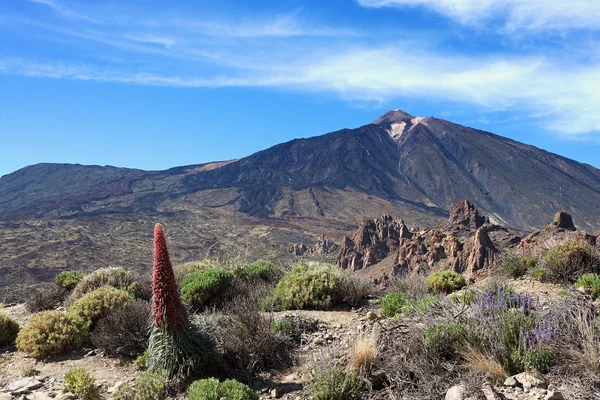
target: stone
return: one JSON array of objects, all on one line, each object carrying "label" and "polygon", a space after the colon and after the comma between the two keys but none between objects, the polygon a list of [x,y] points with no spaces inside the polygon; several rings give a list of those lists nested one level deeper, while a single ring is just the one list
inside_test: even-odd
[{"label": "stone", "polygon": [[4,389],[4,391],[9,392],[13,394],[22,394],[42,387],[43,383],[33,377],[23,378],[18,380],[14,382]]},{"label": "stone", "polygon": [[544,400],[564,400],[564,397],[560,391],[549,391],[544,398]]},{"label": "stone", "polygon": [[116,383],[106,391],[108,392],[106,393],[110,394],[114,393],[121,387],[126,383],[124,381],[120,381]]},{"label": "stone", "polygon": [[61,394],[58,398],[57,396],[57,400],[77,400],[78,398],[78,396],[76,394],[69,392]]},{"label": "stone", "polygon": [[275,388],[270,391],[270,393],[271,397],[275,398],[279,398],[283,396],[285,394],[283,390],[280,388]]},{"label": "stone", "polygon": [[473,204],[466,200],[462,200],[456,202],[451,205],[449,221],[451,224],[469,226],[475,228],[483,226],[486,221],[485,217],[481,216]]},{"label": "stone", "polygon": [[456,385],[449,389],[446,394],[445,399],[446,400],[467,400],[469,399],[466,387],[462,385]]},{"label": "stone", "polygon": [[536,372],[530,372],[525,372],[515,375],[514,376],[515,380],[524,388],[547,388],[548,385],[542,375]]},{"label": "stone", "polygon": [[367,320],[372,322],[376,321],[379,317],[376,312],[370,311],[366,314]]},{"label": "stone", "polygon": [[573,222],[571,215],[567,213],[564,211],[560,211],[555,214],[552,224],[553,225],[566,230],[575,231],[576,229]]},{"label": "stone", "polygon": [[519,385],[518,384],[518,383],[514,377],[515,376],[511,376],[511,377],[506,378],[504,382],[504,386],[514,387]]},{"label": "stone", "polygon": [[8,393],[0,393],[0,400],[12,400],[12,395],[11,395]]}]

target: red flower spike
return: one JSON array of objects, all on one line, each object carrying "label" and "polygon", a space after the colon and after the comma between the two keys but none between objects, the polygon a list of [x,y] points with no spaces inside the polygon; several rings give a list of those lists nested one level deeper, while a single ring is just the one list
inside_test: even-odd
[{"label": "red flower spike", "polygon": [[153,278],[153,315],[154,325],[157,329],[165,332],[174,337],[183,329],[187,326],[188,319],[187,312],[180,300],[178,289],[168,252],[166,242],[161,225],[156,223],[154,234],[154,255]]}]

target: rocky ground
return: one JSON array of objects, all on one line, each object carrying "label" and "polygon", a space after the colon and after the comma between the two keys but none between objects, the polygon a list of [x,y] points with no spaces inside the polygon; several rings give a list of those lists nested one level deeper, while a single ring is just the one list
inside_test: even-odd
[{"label": "rocky ground", "polygon": [[[311,322],[312,329],[308,329],[299,336],[299,344],[295,351],[295,364],[290,369],[260,376],[251,383],[261,394],[261,398],[305,399],[310,398],[303,388],[303,377],[310,362],[335,348],[339,352],[350,351],[359,336],[381,337],[393,329],[416,323],[414,320],[397,320],[385,317],[380,313],[378,299],[372,298],[359,308],[324,311],[306,310],[278,312],[273,315],[273,319],[296,318]],[[75,399],[74,395],[62,393],[63,379],[67,370],[74,366],[83,367],[93,375],[107,397],[120,385],[135,378],[137,374],[133,366],[133,360],[109,357],[89,349],[70,353],[50,361],[37,361],[8,347],[0,355],[0,400],[10,400]],[[521,373],[496,384],[480,387],[480,398],[491,399],[532,400],[537,399],[554,400],[574,398],[569,396],[568,388],[562,388],[538,374],[532,373]],[[542,306],[547,306],[558,299],[559,286],[536,281],[529,278],[508,281],[510,285],[517,290],[539,296]],[[447,400],[476,399],[466,395],[465,387],[456,382],[448,382]],[[4,310],[23,325],[29,316],[23,305],[13,305]],[[24,367],[33,367],[38,371],[36,376],[28,378],[20,376]],[[585,296],[575,290],[568,295]],[[590,398],[600,398],[600,394],[590,394]]]}]

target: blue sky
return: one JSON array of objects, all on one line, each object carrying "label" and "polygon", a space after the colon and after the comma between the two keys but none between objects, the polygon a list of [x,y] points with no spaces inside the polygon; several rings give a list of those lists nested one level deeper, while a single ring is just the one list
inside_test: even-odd
[{"label": "blue sky", "polygon": [[587,0],[407,0],[252,1],[64,0],[12,0],[0,2],[0,176],[37,162],[63,162],[157,169],[240,157],[284,141],[364,125],[390,109],[400,108],[416,116],[435,116],[502,135],[600,167],[600,2]]}]

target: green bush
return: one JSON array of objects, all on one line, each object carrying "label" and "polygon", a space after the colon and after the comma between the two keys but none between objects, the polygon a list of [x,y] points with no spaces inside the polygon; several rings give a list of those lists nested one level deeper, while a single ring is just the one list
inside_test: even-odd
[{"label": "green bush", "polygon": [[426,312],[435,306],[439,304],[437,299],[432,296],[426,296],[422,298],[417,300],[411,300],[403,307],[402,311],[405,313],[417,312],[424,313]]},{"label": "green bush", "polygon": [[152,297],[151,282],[148,278],[141,278],[137,279],[129,272],[121,268],[111,268],[98,269],[90,274],[85,276],[74,288],[68,299],[68,304],[71,304],[85,295],[104,286],[110,286],[119,289],[126,290],[137,298],[148,300]]},{"label": "green bush", "polygon": [[558,296],[567,296],[568,294],[568,290],[564,289],[560,289],[557,293]]},{"label": "green bush", "polygon": [[33,377],[37,375],[40,375],[41,371],[37,370],[35,367],[31,366],[24,366],[21,371],[21,376],[24,377]]},{"label": "green bush", "polygon": [[579,276],[589,273],[596,273],[600,272],[600,255],[598,249],[583,241],[569,240],[557,244],[553,246],[548,250],[543,259],[543,265],[547,270],[547,278],[549,282],[558,283],[575,282]]},{"label": "green bush", "polygon": [[228,380],[221,382],[214,378],[198,380],[191,384],[188,390],[188,400],[258,400],[259,398],[258,394],[246,385],[236,380]]},{"label": "green bush", "polygon": [[452,293],[448,296],[451,301],[464,303],[465,304],[471,304],[476,300],[476,296],[474,291],[472,290],[464,290],[461,294],[460,292],[456,293]]},{"label": "green bush", "polygon": [[165,383],[167,378],[166,373],[162,371],[155,372],[147,371],[140,374],[133,383],[133,387],[127,384],[120,387],[114,394],[114,400],[164,400],[167,396],[167,388]]},{"label": "green bush", "polygon": [[21,329],[17,337],[16,342],[18,350],[25,352],[30,356],[37,359],[56,355],[64,352],[80,344],[87,333],[85,327],[82,328],[78,322],[77,318],[68,313],[57,311],[45,311],[32,315],[25,327]]},{"label": "green bush", "polygon": [[73,290],[78,283],[82,280],[84,276],[82,272],[76,271],[63,271],[56,277],[55,281],[58,285],[67,290]]},{"label": "green bush", "polygon": [[182,297],[183,301],[191,305],[197,309],[201,309],[210,303],[212,299],[222,293],[229,285],[233,278],[233,273],[229,270],[222,268],[208,268],[208,269],[197,271],[185,276],[182,281],[181,288]]},{"label": "green bush", "polygon": [[244,265],[242,271],[243,277],[249,281],[253,281],[258,279],[266,281],[272,281],[277,278],[278,270],[274,264],[268,261],[264,260],[258,260],[252,263]]},{"label": "green bush", "polygon": [[122,306],[130,300],[130,296],[129,292],[109,286],[105,286],[86,294],[82,297],[73,303],[69,310],[72,315],[76,317],[89,328],[95,325],[99,319],[107,315],[110,311]]},{"label": "green bush", "polygon": [[469,327],[463,324],[451,322],[446,323],[442,323],[429,326],[424,330],[425,341],[426,345],[436,353],[442,356],[446,356],[455,352],[458,346],[459,346],[465,342]]},{"label": "green bush", "polygon": [[271,329],[275,332],[280,333],[286,335],[293,335],[295,330],[293,325],[288,321],[284,319],[280,319],[276,320],[271,321]]},{"label": "green bush", "polygon": [[313,366],[310,371],[307,384],[307,390],[314,400],[345,400],[354,398],[360,390],[362,382],[358,376],[356,370],[347,368],[344,364],[330,357],[326,357],[315,361]]},{"label": "green bush", "polygon": [[137,371],[145,371],[147,368],[148,352],[146,349],[146,351],[136,358],[134,362],[134,366]]},{"label": "green bush", "polygon": [[526,256],[522,257],[511,257],[505,260],[502,267],[506,274],[514,278],[518,278],[523,276],[531,269],[535,268],[537,261],[534,257]]},{"label": "green bush", "polygon": [[284,309],[303,309],[307,308],[322,309],[330,308],[341,300],[340,290],[342,278],[341,272],[335,269],[330,264],[316,263],[300,263],[283,276],[271,293],[270,297],[274,305],[277,305]]},{"label": "green bush", "polygon": [[594,299],[600,295],[600,275],[593,273],[585,274],[579,277],[576,282],[576,288],[584,287],[592,290],[592,294]]},{"label": "green bush", "polygon": [[547,269],[542,267],[541,267],[533,270],[532,273],[533,277],[540,282],[542,282],[546,281]]},{"label": "green bush", "polygon": [[385,316],[393,317],[401,312],[403,308],[406,304],[408,300],[408,296],[406,294],[398,292],[393,293],[389,293],[385,296],[380,299],[380,304],[382,312]]},{"label": "green bush", "polygon": [[0,311],[0,347],[12,344],[16,338],[18,334],[20,329],[19,324],[6,314]]},{"label": "green bush", "polygon": [[440,271],[430,274],[427,278],[426,283],[429,291],[436,293],[441,292],[449,293],[460,289],[467,285],[463,276],[453,271]]},{"label": "green bush", "polygon": [[65,374],[63,392],[66,393],[68,392],[76,394],[80,399],[87,400],[92,400],[101,399],[99,387],[96,385],[95,380],[84,368],[78,367],[73,367]]},{"label": "green bush", "polygon": [[206,260],[188,262],[178,265],[173,268],[176,278],[179,282],[186,276],[190,274],[195,272],[212,268],[224,268],[224,265],[220,262],[216,260],[212,259],[204,259]]}]

